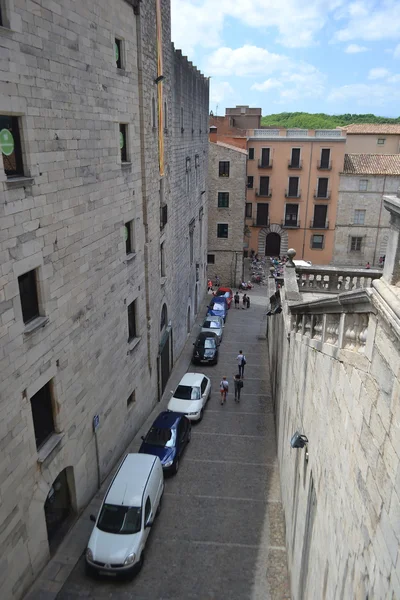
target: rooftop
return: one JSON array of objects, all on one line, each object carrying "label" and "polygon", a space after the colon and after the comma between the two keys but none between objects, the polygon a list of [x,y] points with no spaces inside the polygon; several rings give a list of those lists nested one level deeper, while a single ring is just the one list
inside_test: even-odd
[{"label": "rooftop", "polygon": [[216,142],[210,142],[210,143],[232,150],[239,152],[243,154],[247,155],[247,150],[245,150],[239,147],[218,141]]},{"label": "rooftop", "polygon": [[383,154],[345,154],[344,166],[343,173],[348,174],[379,175],[400,175],[400,154],[389,155]]},{"label": "rooftop", "polygon": [[400,135],[400,124],[354,124],[346,126],[339,128],[343,130],[348,134],[395,134]]},{"label": "rooftop", "polygon": [[248,130],[248,135],[250,139],[260,138],[265,139],[273,139],[277,141],[284,141],[288,138],[295,138],[305,140],[313,140],[318,137],[321,141],[328,139],[333,141],[344,142],[346,141],[346,132],[343,130],[338,128],[334,129],[320,129],[314,130],[310,129],[290,128],[265,128],[261,129],[252,129]]}]

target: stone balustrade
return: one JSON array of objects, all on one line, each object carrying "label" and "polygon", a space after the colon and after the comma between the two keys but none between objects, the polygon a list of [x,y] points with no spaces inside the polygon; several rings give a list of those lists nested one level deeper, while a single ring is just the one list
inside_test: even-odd
[{"label": "stone balustrade", "polygon": [[300,293],[307,292],[330,293],[330,294],[359,289],[370,288],[373,280],[379,279],[382,275],[382,270],[378,269],[359,269],[351,267],[347,268],[340,268],[327,266],[296,267],[298,288]]}]

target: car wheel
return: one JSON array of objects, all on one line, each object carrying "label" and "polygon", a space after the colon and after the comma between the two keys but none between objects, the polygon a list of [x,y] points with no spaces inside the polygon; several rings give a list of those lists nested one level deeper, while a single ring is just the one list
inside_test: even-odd
[{"label": "car wheel", "polygon": [[135,572],[139,572],[142,568],[144,563],[144,551],[142,551],[140,558],[137,564],[137,571]]},{"label": "car wheel", "polygon": [[201,422],[203,418],[204,414],[204,408],[202,408],[200,414],[200,418],[199,416],[198,422]]},{"label": "car wheel", "polygon": [[90,565],[86,562],[85,563],[85,575],[91,578],[98,578],[98,572]]},{"label": "car wheel", "polygon": [[163,498],[163,492],[160,498],[156,513],[156,517],[157,516],[160,514],[162,506]]},{"label": "car wheel", "polygon": [[176,474],[178,472],[179,468],[179,460],[178,458],[175,462],[174,467],[174,474]]},{"label": "car wheel", "polygon": [[192,433],[191,428],[190,428],[188,432],[187,439],[187,443],[189,443],[190,442]]}]

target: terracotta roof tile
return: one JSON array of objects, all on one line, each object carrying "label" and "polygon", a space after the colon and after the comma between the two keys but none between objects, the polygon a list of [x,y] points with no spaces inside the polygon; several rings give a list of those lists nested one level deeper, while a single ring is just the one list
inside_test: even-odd
[{"label": "terracotta roof tile", "polygon": [[400,175],[400,154],[391,155],[379,154],[345,154],[343,173],[348,174],[382,175]]},{"label": "terracotta roof tile", "polygon": [[350,134],[400,134],[400,124],[354,124],[346,126],[340,128]]}]

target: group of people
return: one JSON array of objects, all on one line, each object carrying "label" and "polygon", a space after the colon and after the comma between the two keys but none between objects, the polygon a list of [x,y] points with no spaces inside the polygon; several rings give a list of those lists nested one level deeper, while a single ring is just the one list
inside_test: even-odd
[{"label": "group of people", "polygon": [[[249,309],[250,307],[250,297],[245,293],[244,292],[242,299],[242,309]],[[240,308],[240,298],[239,291],[236,291],[235,295],[234,296],[234,302],[235,308],[241,309]]]},{"label": "group of people", "polygon": [[[246,358],[241,349],[237,357],[238,371],[234,377],[234,398],[235,402],[240,402],[240,397],[243,386],[244,372],[244,368],[246,364]],[[226,403],[227,396],[229,389],[229,383],[225,375],[223,377],[220,383],[221,406]]]}]

